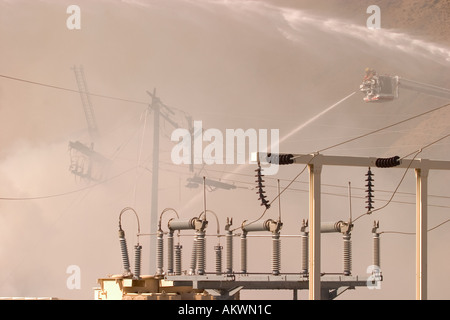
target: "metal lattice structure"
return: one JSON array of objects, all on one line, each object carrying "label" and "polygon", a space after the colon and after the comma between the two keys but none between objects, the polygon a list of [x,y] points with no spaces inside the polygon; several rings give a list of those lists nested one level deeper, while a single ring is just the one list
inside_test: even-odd
[{"label": "metal lattice structure", "polygon": [[73,142],[69,142],[69,147],[71,163],[70,164],[69,171],[76,176],[89,181],[99,181],[103,179],[103,175],[104,167],[108,164],[108,160],[98,152],[94,151],[94,144],[98,141],[99,135],[97,124],[94,111],[90,97],[85,75],[84,70],[82,66],[74,66],[73,68],[85,116],[90,139],[89,145],[86,144],[79,141]]}]

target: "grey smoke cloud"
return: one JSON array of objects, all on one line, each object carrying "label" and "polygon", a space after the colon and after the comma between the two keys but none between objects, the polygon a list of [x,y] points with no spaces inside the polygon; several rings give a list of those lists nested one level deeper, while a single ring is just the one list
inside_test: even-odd
[{"label": "grey smoke cloud", "polygon": [[[192,115],[194,120],[203,120],[204,129],[279,128],[281,138],[358,88],[365,66],[372,66],[381,72],[394,74],[449,88],[449,55],[447,47],[388,30],[372,33],[362,26],[345,22],[336,17],[314,15],[301,8],[280,7],[275,3],[235,1],[79,1],[82,14],[81,30],[68,30],[65,23],[69,1],[0,1],[1,74],[76,89],[72,65],[83,65],[91,92],[150,103],[146,90],[156,89],[163,102]],[[92,96],[102,140],[94,148],[115,161],[107,175],[114,177],[125,171],[129,172],[100,185],[70,195],[42,200],[0,201],[0,296],[53,296],[72,299],[92,299],[96,279],[122,271],[117,233],[117,218],[122,207],[133,206],[139,214],[143,231],[149,231],[151,182],[152,120],[150,113],[144,135],[142,116],[146,105]],[[81,189],[90,185],[69,174],[68,141],[79,140],[88,144],[89,138],[79,94],[3,79],[0,83],[0,189],[2,197],[30,197]],[[404,91],[399,100],[385,104],[367,105],[358,94],[312,122],[281,143],[280,152],[311,152],[442,104],[442,99]],[[380,156],[404,155],[448,132],[448,110],[329,151],[337,155]],[[414,237],[385,234],[382,238],[382,268],[385,280],[380,291],[360,289],[343,294],[342,299],[379,299],[414,298]],[[238,190],[208,192],[208,207],[218,214],[223,227],[226,216],[233,216],[235,224],[257,218],[262,211],[254,189],[254,167],[210,166],[201,173],[217,179],[229,179],[239,186]],[[162,123],[161,149],[160,210],[174,206],[184,218],[202,212],[201,189],[186,189],[186,178],[192,176],[187,167],[170,164],[170,124]],[[354,232],[354,273],[364,275],[371,258],[370,228],[376,218],[385,230],[414,230],[414,205],[395,202],[375,216],[362,219]],[[448,242],[448,227],[444,226],[430,233],[429,273],[430,298],[445,298],[448,286],[439,275],[447,271],[448,251],[442,244]],[[307,217],[308,197],[306,184],[296,183],[295,190],[284,193],[282,199],[284,234],[298,233],[301,219]],[[324,183],[345,186],[349,180],[362,190],[355,191],[354,211],[364,208],[364,169],[333,170],[325,168]],[[341,219],[348,216],[346,192],[329,185],[323,199],[324,220]],[[324,236],[323,271],[341,271],[341,242]],[[282,246],[282,271],[295,272],[299,270],[299,257],[294,257],[295,240],[287,240]],[[403,172],[376,170],[375,183],[378,190],[394,190]],[[448,199],[433,199],[433,203],[444,207],[430,207],[429,227],[447,219]],[[79,265],[82,273],[81,290],[68,290],[66,268],[70,265]],[[431,175],[430,192],[448,197],[445,187],[449,174],[445,173]],[[423,152],[422,157],[448,159],[448,140]],[[262,271],[271,267],[269,252],[249,261],[249,270]],[[302,167],[281,167],[278,176],[286,181],[293,178]],[[408,175],[400,190],[415,193],[414,176]],[[125,225],[130,241],[134,241],[135,222],[127,216]],[[144,239],[143,270],[148,270],[148,239]],[[247,297],[273,297],[272,292],[248,292]],[[276,197],[275,181],[269,180],[268,198]],[[375,204],[379,206],[391,194],[378,192]],[[402,194],[394,199],[414,203],[414,196]],[[278,297],[291,299],[291,292],[283,292]],[[265,243],[255,239],[252,250]],[[187,258],[190,244],[188,237],[185,244]],[[271,218],[278,213],[275,209],[266,214]],[[177,114],[178,120],[185,125],[183,115]],[[308,181],[305,173],[299,180]]]}]

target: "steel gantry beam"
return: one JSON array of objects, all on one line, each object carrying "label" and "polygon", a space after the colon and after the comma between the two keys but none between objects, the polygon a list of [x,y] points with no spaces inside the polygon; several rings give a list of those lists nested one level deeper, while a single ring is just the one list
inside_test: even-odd
[{"label": "steel gantry beam", "polygon": [[[310,226],[309,243],[309,299],[320,299],[321,295],[321,278],[320,267],[321,261],[320,257],[321,251],[320,245],[321,203],[321,174],[323,166],[376,167],[378,158],[370,157],[332,156],[316,153],[312,154],[290,154],[288,158],[292,161],[289,163],[307,165],[309,172],[309,222]],[[428,175],[430,170],[450,170],[450,161],[439,161],[423,159],[405,159],[397,162],[394,168],[414,169],[416,176],[416,299],[427,299],[427,209]],[[278,155],[259,152],[256,158],[259,163],[272,162],[271,159],[279,159]]]}]

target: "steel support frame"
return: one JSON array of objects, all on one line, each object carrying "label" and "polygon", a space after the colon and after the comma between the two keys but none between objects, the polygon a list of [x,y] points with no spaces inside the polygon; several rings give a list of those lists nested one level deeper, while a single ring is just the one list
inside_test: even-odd
[{"label": "steel support frame", "polygon": [[321,175],[322,167],[321,163],[318,161],[313,164],[308,164],[309,174],[309,226],[310,230],[309,235],[309,256],[308,260],[309,266],[309,300],[320,300],[322,291],[321,288],[321,274],[320,265],[321,261],[320,257],[321,253],[321,232],[320,228],[321,224]]},{"label": "steel support frame", "polygon": [[[320,249],[320,230],[321,208],[321,189],[320,184],[322,167],[326,165],[345,166],[376,167],[376,162],[377,158],[369,157],[331,156],[316,153],[314,154],[293,154],[293,163],[307,165],[309,169],[309,218],[310,230],[309,235],[310,239],[309,248],[309,298],[312,300],[317,300],[321,298]],[[427,300],[427,207],[428,175],[430,170],[450,170],[450,161],[441,161],[422,159],[404,159],[396,168],[414,169],[416,176],[416,300]],[[258,153],[257,159],[262,162],[267,158],[267,153]]]},{"label": "steel support frame", "polygon": [[416,180],[416,300],[427,300],[427,242],[428,216],[427,207],[428,203],[427,199],[428,185],[428,176],[429,170],[425,165],[423,168],[415,168]]},{"label": "steel support frame", "polygon": [[[233,274],[233,276],[222,274],[224,275],[209,275],[173,276],[167,275],[161,280],[160,287],[188,286],[198,290],[205,290],[217,299],[224,300],[232,298],[234,294],[241,290],[259,290],[263,289],[278,290],[294,290],[294,300],[296,300],[295,292],[298,290],[307,290],[309,287],[309,278],[303,275],[281,275],[275,276],[271,274],[252,275],[246,274]],[[346,290],[366,286],[370,278],[366,277],[337,275],[322,275],[322,285],[319,291],[319,299],[333,299]]]}]

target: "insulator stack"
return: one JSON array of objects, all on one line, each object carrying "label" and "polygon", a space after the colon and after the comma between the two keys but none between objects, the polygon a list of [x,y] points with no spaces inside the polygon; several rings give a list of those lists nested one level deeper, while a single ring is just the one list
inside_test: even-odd
[{"label": "insulator stack", "polygon": [[394,157],[388,158],[378,158],[375,163],[377,167],[384,168],[394,167],[400,165],[401,163],[399,155]]},{"label": "insulator stack", "polygon": [[308,274],[308,267],[309,267],[308,263],[308,259],[309,253],[308,252],[309,240],[308,242],[309,238],[308,232],[302,232],[300,233],[301,241],[301,273],[305,275]]},{"label": "insulator stack", "polygon": [[134,272],[134,276],[136,279],[140,279],[141,269],[141,258],[142,246],[138,244],[134,246],[135,252],[135,261]]},{"label": "insulator stack", "polygon": [[197,270],[199,275],[204,275],[205,271],[206,264],[205,253],[205,235],[203,231],[199,231],[198,233],[197,231],[197,244],[198,268]]},{"label": "insulator stack", "polygon": [[192,275],[196,274],[195,273],[197,262],[197,237],[194,237],[194,243],[193,243],[191,259],[190,268],[189,274]]},{"label": "insulator stack", "polygon": [[372,177],[373,175],[369,167],[366,177],[367,177],[365,181],[367,182],[366,187],[367,188],[366,191],[367,195],[366,197],[367,201],[366,202],[367,206],[365,207],[368,211],[369,212],[374,208],[373,205],[374,201],[373,200],[373,191],[372,187],[374,186],[372,182],[374,181]]},{"label": "insulator stack", "polygon": [[266,198],[266,197],[264,189],[265,186],[262,184],[264,183],[263,176],[265,175],[262,175],[261,170],[262,170],[260,165],[258,165],[258,167],[255,171],[257,172],[256,176],[257,180],[256,179],[257,185],[257,190],[258,188],[257,194],[259,194],[259,196],[258,200],[262,201],[261,202],[261,205],[266,207],[266,209],[270,208],[270,206],[269,202]]},{"label": "insulator stack", "polygon": [[160,229],[157,233],[157,269],[156,274],[158,275],[162,275],[164,271],[163,268],[163,231],[161,230]]},{"label": "insulator stack", "polygon": [[344,275],[350,275],[351,273],[352,265],[351,244],[351,235],[349,234],[344,234],[343,237],[343,271]]},{"label": "insulator stack", "polygon": [[300,235],[301,243],[301,272],[304,276],[308,274],[309,266],[309,260],[308,262],[309,256],[309,234],[306,230],[308,224],[307,220],[303,220],[302,223]]},{"label": "insulator stack", "polygon": [[379,267],[380,269],[380,234],[378,233],[373,233],[373,265]]},{"label": "insulator stack", "polygon": [[273,233],[272,238],[273,249],[272,256],[272,274],[274,275],[278,275],[280,274],[281,256],[281,247],[280,234],[278,231],[277,233]]},{"label": "insulator stack", "polygon": [[294,162],[293,159],[293,154],[274,154],[268,153],[266,159],[268,163],[276,164],[281,165],[286,165],[291,164]]},{"label": "insulator stack", "polygon": [[198,218],[192,218],[187,220],[183,219],[177,219],[173,218],[169,220],[168,224],[168,228],[173,231],[174,230],[190,230],[195,229],[196,222],[200,221],[199,220]]},{"label": "insulator stack", "polygon": [[244,231],[241,235],[241,272],[245,274],[246,272],[247,274],[247,233],[245,232]]},{"label": "insulator stack", "polygon": [[219,245],[218,245],[214,247],[216,260],[216,273],[217,275],[221,275],[222,273],[222,251],[223,247]]},{"label": "insulator stack", "polygon": [[175,275],[181,275],[182,271],[182,247],[180,244],[176,244],[174,249],[175,257]]},{"label": "insulator stack", "polygon": [[343,222],[345,221],[339,220],[341,221],[333,222],[321,222],[321,233],[338,233],[343,232],[342,229],[348,226],[348,223]]},{"label": "insulator stack", "polygon": [[128,276],[131,275],[130,265],[129,261],[129,257],[128,252],[127,245],[125,237],[125,233],[121,228],[119,231],[119,238],[121,251],[122,259],[124,270],[124,276]]},{"label": "insulator stack", "polygon": [[167,238],[168,253],[166,254],[168,255],[167,260],[168,264],[167,265],[167,270],[168,274],[173,274],[174,266],[174,251],[173,253],[174,247],[174,242],[173,231],[170,231]]},{"label": "insulator stack", "polygon": [[233,235],[231,230],[228,230],[226,236],[226,254],[227,262],[226,260],[227,265],[226,268],[226,272],[227,274],[231,274],[233,271]]}]

